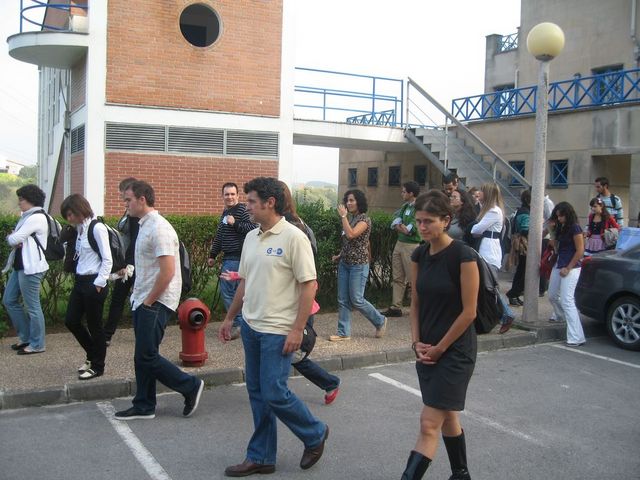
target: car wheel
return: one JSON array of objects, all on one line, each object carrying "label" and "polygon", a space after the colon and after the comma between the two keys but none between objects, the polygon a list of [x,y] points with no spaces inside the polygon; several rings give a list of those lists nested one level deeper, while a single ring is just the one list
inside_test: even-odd
[{"label": "car wheel", "polygon": [[627,296],[619,299],[614,302],[609,309],[607,316],[606,326],[609,334],[616,344],[625,349],[631,350],[640,351],[640,299],[631,296]]}]

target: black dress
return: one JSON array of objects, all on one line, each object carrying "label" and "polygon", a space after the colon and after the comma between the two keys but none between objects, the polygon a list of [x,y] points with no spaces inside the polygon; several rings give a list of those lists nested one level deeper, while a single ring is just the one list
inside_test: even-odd
[{"label": "black dress", "polygon": [[[412,255],[412,260],[418,264],[416,291],[420,301],[419,313],[420,342],[435,345],[443,338],[463,309],[460,286],[460,263],[476,260],[474,251],[462,242],[454,240],[449,246],[434,255],[430,255],[427,244],[419,246]],[[473,324],[456,340],[433,366],[415,362],[424,404],[434,408],[450,411],[459,411],[464,409],[467,386],[474,369],[477,352],[477,342],[475,330]]]}]

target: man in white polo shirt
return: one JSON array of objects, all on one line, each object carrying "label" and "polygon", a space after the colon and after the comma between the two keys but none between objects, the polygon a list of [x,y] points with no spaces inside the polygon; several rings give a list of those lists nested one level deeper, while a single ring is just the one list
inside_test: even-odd
[{"label": "man in white polo shirt", "polygon": [[244,185],[244,190],[247,195],[247,210],[255,223],[259,223],[261,227],[248,233],[244,243],[238,272],[241,279],[233,301],[219,330],[220,341],[230,341],[233,318],[242,310],[243,319],[241,333],[245,354],[245,374],[255,429],[248,446],[244,462],[227,468],[224,475],[231,477],[240,477],[256,474],[274,473],[275,469],[277,442],[276,416],[302,441],[305,447],[300,464],[301,469],[309,469],[321,458],[329,431],[328,426],[314,417],[306,406],[287,386],[293,352],[299,349],[315,293],[316,274],[312,249],[306,235],[283,217],[284,191],[276,178],[258,177]]},{"label": "man in white polo shirt", "polygon": [[121,420],[150,419],[155,417],[156,397],[156,380],[184,396],[184,404],[183,415],[187,417],[194,413],[198,405],[205,383],[196,377],[188,374],[160,355],[159,348],[169,318],[179,303],[182,286],[178,236],[170,223],[155,210],[155,194],[152,186],[143,181],[135,181],[128,186],[123,195],[130,216],[139,218],[139,230],[135,246],[135,268],[136,278],[131,296],[135,342],[134,358],[137,390],[131,408],[116,413],[115,418]]}]

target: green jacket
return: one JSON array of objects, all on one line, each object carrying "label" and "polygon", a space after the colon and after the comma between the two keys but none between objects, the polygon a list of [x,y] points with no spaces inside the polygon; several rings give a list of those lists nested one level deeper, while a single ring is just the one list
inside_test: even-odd
[{"label": "green jacket", "polygon": [[398,241],[405,243],[415,243],[417,244],[421,242],[421,238],[419,234],[415,220],[415,204],[405,203],[399,210],[394,213],[394,220],[392,223],[391,228],[395,229],[395,225],[401,223],[406,226],[410,230],[410,234],[408,235],[398,232]]}]

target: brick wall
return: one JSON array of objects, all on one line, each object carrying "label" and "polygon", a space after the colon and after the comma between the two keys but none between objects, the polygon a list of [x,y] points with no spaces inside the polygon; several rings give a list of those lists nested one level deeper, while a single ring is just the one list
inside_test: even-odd
[{"label": "brick wall", "polygon": [[192,4],[192,0],[110,0],[108,7],[107,81],[106,90],[107,102],[142,105],[147,105],[279,116],[282,24],[282,0],[244,0],[226,1],[202,0],[198,2],[211,6],[218,14],[222,25],[220,38],[211,46],[202,48],[196,47],[187,42],[180,31],[179,18],[184,7]]},{"label": "brick wall", "polygon": [[79,193],[85,195],[84,188],[84,151],[78,152],[71,155],[70,182],[70,193]]},{"label": "brick wall", "polygon": [[124,178],[131,176],[147,181],[154,187],[156,194],[156,208],[163,213],[188,214],[219,214],[223,207],[221,188],[224,183],[230,181],[237,183],[243,200],[242,185],[256,176],[278,176],[278,162],[273,160],[263,160],[165,155],[144,154],[120,152],[107,152],[105,162],[105,215],[120,215],[125,208],[118,192],[118,184]]}]

